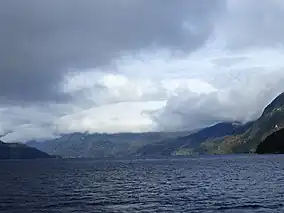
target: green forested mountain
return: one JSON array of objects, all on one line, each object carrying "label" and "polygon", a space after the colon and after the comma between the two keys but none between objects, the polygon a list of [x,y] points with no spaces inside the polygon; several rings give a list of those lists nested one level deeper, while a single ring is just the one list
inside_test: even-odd
[{"label": "green forested mountain", "polygon": [[218,139],[228,135],[237,135],[242,133],[246,131],[251,125],[251,123],[245,124],[244,125],[237,123],[221,123],[205,128],[190,135],[171,139],[173,140],[165,140],[154,144],[150,144],[146,145],[140,149],[139,149],[137,154],[140,156],[164,156],[175,155],[173,156],[182,155],[190,155],[195,154],[206,153],[206,151],[200,149],[200,145],[204,142],[208,140],[210,141],[218,138]]},{"label": "green forested mountain", "polygon": [[222,141],[221,145],[226,146],[230,148],[233,153],[255,152],[258,145],[268,136],[274,132],[284,127],[284,93],[282,93],[265,108],[260,118],[256,120],[248,130],[243,134],[241,134],[236,137],[229,137]]},{"label": "green forested mountain", "polygon": [[138,153],[145,156],[166,155],[180,155],[219,154],[242,153],[255,153],[257,147],[267,136],[284,127],[284,93],[282,93],[265,108],[260,118],[254,121],[244,125],[236,125],[225,123],[218,124],[212,127],[206,128],[196,133],[170,141],[163,141],[156,144],[150,144],[140,149]]}]

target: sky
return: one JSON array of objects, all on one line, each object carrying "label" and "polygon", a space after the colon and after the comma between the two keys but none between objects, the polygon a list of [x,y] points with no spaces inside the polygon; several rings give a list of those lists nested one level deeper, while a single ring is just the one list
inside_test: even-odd
[{"label": "sky", "polygon": [[281,22],[284,18],[284,2],[280,0],[154,0],[81,1],[73,0],[50,1],[36,0],[2,0],[0,4],[0,125],[1,140],[8,142],[24,142],[30,140],[42,140],[57,137],[62,133],[83,132],[109,132],[183,131],[206,127],[219,122],[230,121],[246,122],[258,118],[266,105],[284,90],[284,26]]}]

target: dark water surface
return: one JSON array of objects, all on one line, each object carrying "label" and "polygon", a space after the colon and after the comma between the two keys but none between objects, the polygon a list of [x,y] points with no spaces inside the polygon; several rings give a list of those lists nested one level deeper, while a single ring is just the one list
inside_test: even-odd
[{"label": "dark water surface", "polygon": [[199,212],[245,212],[284,212],[284,155],[277,156],[234,156],[163,160],[108,161],[64,159],[12,161],[0,161],[0,213],[59,212],[97,212],[180,212],[188,212],[192,213]]}]

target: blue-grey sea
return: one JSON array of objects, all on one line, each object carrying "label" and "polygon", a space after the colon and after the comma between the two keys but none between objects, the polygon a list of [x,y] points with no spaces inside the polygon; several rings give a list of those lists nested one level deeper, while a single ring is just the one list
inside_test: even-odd
[{"label": "blue-grey sea", "polygon": [[218,156],[181,159],[139,160],[107,160],[103,161],[88,159],[57,159],[35,160],[8,160],[0,161],[0,213],[38,213],[42,212],[51,213],[55,212],[66,213],[73,212],[92,213],[100,213],[165,212],[183,212],[198,213],[205,212],[244,213],[265,212],[269,213],[278,212],[284,213],[284,155],[234,155],[230,156]]}]

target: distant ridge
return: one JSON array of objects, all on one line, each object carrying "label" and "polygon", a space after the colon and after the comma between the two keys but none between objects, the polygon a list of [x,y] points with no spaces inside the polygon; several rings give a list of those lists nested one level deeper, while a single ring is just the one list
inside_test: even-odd
[{"label": "distant ridge", "polygon": [[111,134],[103,133],[95,133],[91,134],[87,133],[80,133],[78,132],[69,134],[65,134],[58,138],[50,140],[40,142],[36,141],[29,141],[27,145],[34,147],[49,154],[54,155],[59,155],[66,158],[82,158],[80,157],[89,158],[118,158],[128,156],[135,156],[138,149],[148,144],[156,143],[163,140],[168,139],[176,138],[180,136],[184,136],[190,134],[188,130],[187,132],[155,132],[133,133],[126,133],[128,132]]}]

